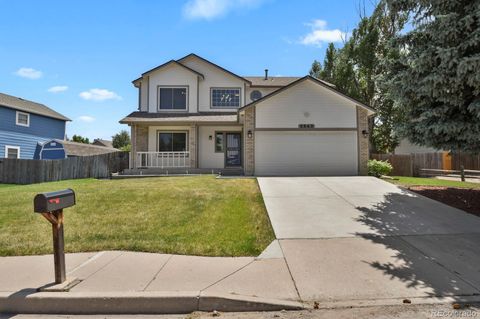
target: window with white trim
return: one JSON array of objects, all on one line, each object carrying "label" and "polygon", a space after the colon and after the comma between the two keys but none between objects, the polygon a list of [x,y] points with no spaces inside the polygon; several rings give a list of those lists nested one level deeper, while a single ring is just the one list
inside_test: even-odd
[{"label": "window with white trim", "polygon": [[29,127],[30,123],[30,115],[31,114],[18,111],[16,113],[16,125]]},{"label": "window with white trim", "polygon": [[20,158],[20,147],[6,145],[5,148],[5,158],[17,159]]},{"label": "window with white trim", "polygon": [[188,140],[187,139],[187,132],[172,132],[158,131],[158,152],[183,152],[187,151]]},{"label": "window with white trim", "polygon": [[211,106],[215,108],[236,108],[240,107],[240,88],[211,88]]},{"label": "window with white trim", "polygon": [[188,91],[187,87],[164,87],[160,86],[158,89],[158,109],[162,111],[169,110],[173,111],[178,110],[182,111],[187,110],[187,103]]}]

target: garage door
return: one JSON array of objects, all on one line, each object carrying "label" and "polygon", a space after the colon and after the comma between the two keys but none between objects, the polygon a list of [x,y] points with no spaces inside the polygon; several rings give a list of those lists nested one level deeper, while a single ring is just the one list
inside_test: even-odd
[{"label": "garage door", "polygon": [[320,132],[316,131],[308,132],[268,131],[257,131],[255,135],[255,174],[260,176],[277,175],[305,176],[312,175],[358,175],[357,133],[353,131]]}]

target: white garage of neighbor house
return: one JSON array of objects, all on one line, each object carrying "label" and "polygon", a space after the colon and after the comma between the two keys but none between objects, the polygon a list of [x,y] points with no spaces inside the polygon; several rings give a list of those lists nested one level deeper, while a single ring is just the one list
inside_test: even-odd
[{"label": "white garage of neighbor house", "polygon": [[375,113],[367,106],[337,91],[332,84],[310,77],[269,77],[267,70],[262,77],[241,77],[193,53],[178,60],[172,60],[144,73],[132,83],[139,89],[139,109],[119,122],[130,125],[132,136],[132,151],[130,169],[124,173],[130,174],[176,172],[205,172],[218,171],[260,176],[285,175],[297,176],[320,175],[365,175],[367,171],[368,151],[368,118]]}]

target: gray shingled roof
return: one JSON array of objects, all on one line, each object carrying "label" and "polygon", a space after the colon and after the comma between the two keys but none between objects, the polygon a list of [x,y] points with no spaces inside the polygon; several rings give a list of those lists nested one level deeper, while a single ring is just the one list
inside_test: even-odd
[{"label": "gray shingled roof", "polygon": [[42,104],[20,98],[9,95],[0,92],[0,106],[3,106],[30,113],[32,113],[48,117],[62,120],[67,121],[71,121],[70,119],[59,113]]},{"label": "gray shingled roof", "polygon": [[[258,86],[262,87],[281,87],[286,86],[302,78],[303,77],[273,77],[269,76],[267,80],[265,80],[264,76],[245,76],[247,77],[243,77],[248,80],[252,83],[252,87]],[[329,86],[334,87],[336,86],[328,82],[322,80],[318,80]]]},{"label": "gray shingled roof", "polygon": [[116,152],[120,151],[119,149],[106,147],[89,144],[73,142],[71,141],[57,140],[58,142],[62,143],[67,154],[67,156],[88,156],[97,155]]},{"label": "gray shingled roof", "polygon": [[188,113],[185,112],[181,113],[160,113],[138,112],[138,111],[130,114],[119,122],[125,124],[132,122],[237,122],[237,112],[210,112]]},{"label": "gray shingled roof", "polygon": [[95,139],[92,144],[95,145],[104,147],[108,147],[113,148],[113,142],[109,140],[99,139]]},{"label": "gray shingled roof", "polygon": [[251,86],[265,86],[280,87],[285,86],[301,78],[299,77],[275,77],[269,76],[267,80],[265,80],[264,76],[244,76],[244,78],[248,80],[252,83]]},{"label": "gray shingled roof", "polygon": [[344,94],[336,89],[336,87],[332,84],[316,78],[309,75],[300,78],[286,86],[280,88],[266,95],[259,99],[247,104],[238,110],[241,111],[252,106],[262,102],[267,99],[268,99],[284,91],[289,89],[290,87],[294,86],[303,81],[310,80],[330,90],[343,97],[348,99],[362,107],[368,110],[369,114],[374,114],[375,110],[361,102]]}]

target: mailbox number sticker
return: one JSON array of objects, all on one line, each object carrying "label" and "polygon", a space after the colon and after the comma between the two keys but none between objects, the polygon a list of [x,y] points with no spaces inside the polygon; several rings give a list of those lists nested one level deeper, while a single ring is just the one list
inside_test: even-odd
[{"label": "mailbox number sticker", "polygon": [[50,198],[49,203],[59,204],[60,202],[60,198],[53,198],[55,199],[51,199]]}]

